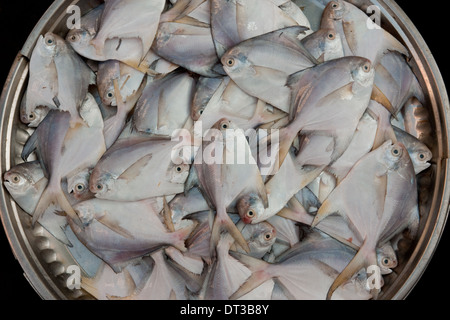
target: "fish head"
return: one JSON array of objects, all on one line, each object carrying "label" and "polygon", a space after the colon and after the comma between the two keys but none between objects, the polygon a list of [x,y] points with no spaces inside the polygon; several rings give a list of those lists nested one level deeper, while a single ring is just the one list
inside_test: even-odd
[{"label": "fish head", "polygon": [[113,176],[111,174],[107,173],[101,173],[97,172],[94,168],[94,170],[91,175],[89,182],[89,189],[97,198],[101,198],[107,195],[112,189],[115,180]]},{"label": "fish head", "polygon": [[325,8],[322,15],[322,19],[330,21],[336,20],[340,20],[343,18],[346,8],[344,1],[340,0],[336,0],[328,3],[328,4]]},{"label": "fish head", "polygon": [[324,29],[325,32],[324,37],[324,43],[323,47],[324,55],[324,61],[327,61],[343,57],[344,56],[344,52],[341,38],[339,33],[338,33],[333,29]]},{"label": "fish head", "polygon": [[67,179],[68,190],[69,194],[73,194],[74,197],[79,201],[87,200],[88,199],[93,198],[94,195],[90,192],[89,183],[90,174],[90,170],[85,170]]},{"label": "fish head", "polygon": [[25,102],[21,108],[20,113],[20,118],[21,122],[27,125],[31,128],[37,128],[37,127],[43,120],[46,116],[50,110],[50,108],[46,106],[38,106],[32,110],[28,111],[27,110]]},{"label": "fish head", "polygon": [[168,170],[167,175],[168,179],[171,183],[175,183],[184,184],[186,181],[189,175],[190,171],[190,165],[188,164],[183,163],[179,164],[176,164],[172,162],[169,167]]},{"label": "fish head", "polygon": [[377,249],[377,257],[378,265],[380,268],[383,275],[392,273],[392,269],[396,267],[397,267],[398,263],[397,256],[392,246],[389,243],[382,246]]},{"label": "fish head", "polygon": [[88,48],[90,45],[91,40],[94,38],[95,34],[96,33],[92,34],[88,30],[82,29],[73,29],[68,32],[68,33],[66,37],[66,40],[68,44],[72,46],[75,50],[79,50],[84,48]]},{"label": "fish head", "polygon": [[247,56],[240,48],[235,47],[226,52],[221,58],[221,62],[225,71],[228,75],[232,74],[236,76],[236,75],[253,70],[252,65]]},{"label": "fish head", "polygon": [[[37,54],[42,57],[51,59],[57,54],[58,50],[58,37],[54,34],[50,32],[44,35],[39,37],[34,51],[33,54]],[[45,60],[48,61],[50,60]]]},{"label": "fish head", "polygon": [[237,209],[240,217],[245,224],[255,223],[258,219],[265,211],[263,200],[256,194],[249,194],[242,197],[237,203]]},{"label": "fish head", "polygon": [[7,190],[14,196],[22,195],[27,193],[35,187],[37,182],[43,178],[44,176],[43,172],[38,162],[30,162],[26,163],[23,163],[15,166],[5,173],[3,177],[3,183]]},{"label": "fish head", "polygon": [[385,167],[389,170],[397,170],[400,166],[404,166],[405,162],[411,162],[409,155],[405,146],[401,142],[394,143],[390,140],[380,147],[383,148],[383,154],[382,161]]},{"label": "fish head", "polygon": [[375,75],[375,69],[372,65],[371,61],[364,58],[356,57],[350,62],[351,74],[354,82],[360,86],[364,88],[368,88],[373,86],[374,79]]},{"label": "fish head", "polygon": [[414,166],[416,173],[417,174],[429,168],[432,165],[428,162],[432,159],[432,153],[425,145],[421,145],[417,147],[410,151],[410,156]]},{"label": "fish head", "polygon": [[94,209],[89,201],[84,201],[74,206],[74,210],[82,224],[82,226],[86,227],[90,225],[94,219],[95,217],[95,209]]},{"label": "fish head", "polygon": [[255,224],[247,225],[247,228],[252,228],[251,234],[252,234],[251,240],[258,248],[262,248],[269,247],[273,245],[276,239],[276,229],[269,223],[265,221]]}]

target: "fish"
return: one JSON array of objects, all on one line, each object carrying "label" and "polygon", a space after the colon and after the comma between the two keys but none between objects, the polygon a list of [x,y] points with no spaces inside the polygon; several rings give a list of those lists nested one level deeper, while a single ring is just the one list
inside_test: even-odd
[{"label": "fish", "polygon": [[173,232],[169,232],[160,219],[158,215],[163,205],[154,198],[133,202],[125,202],[96,199],[88,200],[77,204],[74,209],[82,223],[82,227],[69,218],[69,225],[79,240],[92,252],[108,264],[115,272],[119,272],[133,261],[145,255],[156,251],[167,245],[175,247],[182,251],[187,251],[184,242],[192,230],[192,226]]},{"label": "fish", "polygon": [[[232,122],[226,119],[222,119],[213,126],[214,131],[210,131],[210,136],[205,137],[206,141],[203,142],[201,149],[195,158],[193,166],[195,169],[200,184],[199,188],[214,207],[216,211],[212,228],[211,241],[211,250],[213,250],[218,242],[220,237],[220,233],[226,230],[230,233],[239,245],[247,252],[249,251],[248,245],[240,232],[227,214],[227,208],[231,202],[246,195],[253,194],[261,198],[265,206],[267,206],[267,196],[259,169],[251,154],[251,151],[247,141],[242,131],[237,128]],[[238,156],[244,152],[245,158],[242,159]],[[236,149],[236,145],[240,145],[240,149]],[[242,162],[238,162],[240,158]]]},{"label": "fish", "polygon": [[280,129],[279,134],[279,163],[282,164],[293,142],[299,133],[304,133],[310,136],[319,135],[329,137],[333,145],[321,150],[321,152],[312,150],[312,154],[306,153],[309,157],[325,155],[331,150],[331,155],[325,157],[330,161],[327,165],[336,160],[345,152],[349,145],[360,120],[369,105],[373,90],[374,70],[371,63],[367,59],[359,57],[345,57],[338,59],[332,60],[292,75],[289,81],[292,91],[294,108],[290,124]]},{"label": "fish", "polygon": [[425,99],[423,91],[418,80],[404,56],[397,52],[388,52],[381,58],[379,63],[376,68],[374,83],[376,87],[380,90],[388,101],[378,101],[386,107],[392,106],[391,112],[393,117],[395,118],[408,100],[414,97],[424,104]]},{"label": "fish", "polygon": [[189,216],[192,214],[200,212],[208,211],[210,208],[208,203],[198,188],[191,188],[186,194],[182,193],[175,196],[171,202],[170,200],[169,206],[172,213],[172,219],[175,224],[180,223],[184,218]]},{"label": "fish", "polygon": [[342,45],[342,41],[339,34],[333,29],[320,29],[301,40],[303,45],[319,63],[325,62],[331,60],[344,57],[344,53]]},{"label": "fish", "polygon": [[90,43],[95,47],[97,54],[101,54],[105,47],[105,43],[107,39],[120,38],[137,38],[141,43],[141,47],[140,51],[141,61],[150,49],[155,37],[158,27],[160,17],[165,5],[165,0],[148,1],[144,0],[107,0],[99,22],[99,29]]},{"label": "fish", "polygon": [[195,121],[199,120],[200,116],[203,114],[204,110],[208,104],[214,94],[224,80],[224,77],[214,78],[204,77],[200,76],[197,82],[193,99],[191,107],[191,118]]},{"label": "fish", "polygon": [[119,84],[120,92],[124,102],[132,98],[138,91],[146,75],[138,70],[116,60],[109,60],[104,62],[99,62],[97,74],[97,85],[100,96],[104,105],[109,106],[117,106],[116,95],[113,80],[117,79]]},{"label": "fish", "polygon": [[327,171],[333,174],[336,178],[338,183],[345,177],[358,160],[368,153],[373,149],[377,132],[379,125],[378,121],[371,116],[368,112],[365,112],[359,122],[356,130],[349,145],[343,154],[336,161],[326,168]]},{"label": "fish", "polygon": [[107,297],[112,300],[186,300],[187,298],[186,281],[168,262],[162,250],[158,250],[150,255],[149,259],[152,259],[152,267],[151,271],[147,273],[139,286],[136,286],[135,290],[129,295],[120,297],[114,296]]},{"label": "fish", "polygon": [[378,65],[381,59],[387,51],[395,51],[405,56],[409,57],[409,52],[404,45],[388,32],[368,18],[367,14],[354,5],[348,2],[340,0],[336,0],[328,3],[323,12],[320,28],[331,28],[337,31],[342,39],[345,56],[356,56],[363,57],[371,61],[374,67]]},{"label": "fish", "polygon": [[[266,221],[256,224],[247,224],[243,227],[241,232],[248,245],[250,249],[249,255],[256,258],[263,258],[265,254],[270,251],[277,238],[277,232],[273,225]],[[235,251],[239,252],[239,248]],[[240,251],[244,253],[244,251]]]},{"label": "fish", "polygon": [[[71,128],[76,123],[84,124],[79,114],[79,110],[88,92],[89,85],[95,84],[95,75],[87,65],[60,36],[49,32],[44,35],[39,36],[38,41],[32,53],[30,61],[30,80],[27,88],[26,105],[26,112],[28,119],[37,106],[45,106],[52,109],[57,109],[70,112],[71,118]],[[71,88],[71,90],[66,90],[66,88]]]},{"label": "fish", "polygon": [[201,109],[202,113],[198,118],[196,124],[199,125],[201,124],[202,132],[209,129],[222,118],[226,118],[233,122],[236,126],[245,131],[255,129],[259,126],[276,121],[286,116],[287,114],[272,106],[246,93],[233,81],[229,77],[225,77],[222,81],[205,106]]},{"label": "fish", "polygon": [[[352,169],[346,177],[336,188],[322,205],[317,213],[311,226],[313,227],[332,213],[336,212],[347,219],[353,231],[362,244],[355,257],[335,280],[329,290],[326,297],[330,298],[335,290],[362,268],[377,264],[376,257],[376,248],[404,230],[408,228],[416,229],[418,224],[417,184],[413,165],[405,146],[400,143],[393,144],[391,140],[387,142],[361,159]],[[352,186],[350,193],[347,188],[353,179],[357,179],[359,185],[364,187],[359,189]],[[361,201],[344,204],[350,197],[357,197]],[[373,293],[377,296],[378,289],[374,288]],[[370,207],[366,203],[371,203]]]},{"label": "fish", "polygon": [[51,110],[27,142],[22,153],[22,157],[25,161],[31,153],[36,150],[41,165],[48,180],[48,184],[38,203],[33,215],[33,223],[36,223],[51,203],[56,203],[72,218],[76,217],[74,210],[61,188],[61,182],[63,178],[67,178],[87,169],[93,168],[106,150],[103,132],[103,120],[97,104],[93,96],[88,93],[80,109],[80,115],[87,126],[81,124],[71,129],[70,124],[71,118],[70,113],[65,111]]},{"label": "fish", "polygon": [[[240,288],[230,296],[230,299],[235,299],[252,290],[267,281],[271,279],[280,287],[283,293],[288,299],[295,300],[325,300],[328,288],[339,273],[339,269],[354,257],[354,251],[330,238],[325,238],[305,243],[301,242],[278,258],[276,262],[270,263],[249,256],[241,253],[234,252],[230,252],[230,255],[238,260],[251,270],[252,274]],[[336,292],[335,299],[368,300],[371,296],[365,288],[364,276],[362,279],[356,277],[351,281],[349,281]]]},{"label": "fish", "polygon": [[398,141],[402,143],[406,148],[411,159],[413,163],[415,174],[417,175],[431,166],[431,163],[428,161],[431,161],[433,157],[431,150],[422,142],[418,139],[406,132],[394,126],[393,125],[393,129]]},{"label": "fish", "polygon": [[98,300],[108,300],[112,297],[125,297],[130,295],[141,286],[141,284],[152,271],[155,263],[149,258],[143,258],[142,260],[129,265],[122,272],[117,273],[107,264],[103,262],[94,277],[90,277],[82,276],[81,281],[81,287],[95,298]]},{"label": "fish", "polygon": [[219,77],[223,73],[220,68],[220,62],[215,49],[209,25],[200,24],[187,21],[183,23],[173,22],[169,21],[160,23],[152,49],[157,55],[171,62],[199,75],[207,77]]},{"label": "fish", "polygon": [[[224,70],[233,81],[245,92],[287,113],[291,112],[290,90],[286,83],[290,75],[312,67],[317,64],[315,60],[302,44],[299,38],[305,32],[306,27],[297,26],[278,30],[255,37],[242,42],[228,50],[221,58]],[[275,65],[273,61],[279,61]]]},{"label": "fish", "polygon": [[[132,137],[128,139],[119,139],[109,148],[95,166],[90,177],[90,190],[95,194],[96,198],[119,201],[136,201],[154,197],[174,195],[184,192],[184,183],[189,175],[190,166],[187,162],[182,160],[177,165],[172,161],[179,160],[171,154],[182,147],[179,142],[168,139],[153,139],[146,137]],[[190,147],[191,141],[183,142]],[[147,180],[149,175],[153,177],[151,181]]]},{"label": "fish", "polygon": [[174,72],[151,82],[146,86],[136,104],[135,110],[132,117],[133,127],[136,131],[147,134],[162,136],[171,136],[176,130],[184,128],[189,118],[196,84],[196,80],[186,72]]},{"label": "fish", "polygon": [[147,83],[147,78],[144,77],[142,82],[133,95],[127,98],[124,98],[120,90],[119,83],[118,79],[114,79],[113,82],[115,100],[115,104],[117,104],[116,113],[112,116],[108,118],[104,121],[104,128],[103,133],[105,140],[106,148],[109,149],[120,136],[122,133],[126,125],[126,122],[130,113],[135,107],[145,88]]}]

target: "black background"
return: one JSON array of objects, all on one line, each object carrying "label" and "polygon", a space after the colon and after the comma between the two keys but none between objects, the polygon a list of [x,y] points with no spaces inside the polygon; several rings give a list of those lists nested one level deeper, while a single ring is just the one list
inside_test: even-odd
[{"label": "black background", "polygon": [[[0,0],[0,58],[0,83],[2,88],[15,57],[35,25],[45,11],[51,4],[52,0],[43,0],[28,2],[14,0],[10,1]],[[421,2],[402,0],[397,2],[407,14],[419,30],[429,47],[445,79],[449,79],[449,57],[447,44],[449,40],[447,29],[448,12],[443,2],[438,5],[436,1]],[[429,303],[436,303],[446,297],[445,293],[449,285],[448,274],[447,256],[450,243],[447,229],[444,233],[437,250],[424,274],[406,301],[412,304],[406,309],[417,310],[425,305],[418,306],[414,302]],[[14,300],[28,303],[35,302],[41,302],[40,298],[24,278],[22,270],[18,262],[14,260],[8,241],[2,228],[0,228],[0,300]],[[378,309],[375,316],[387,316],[382,311]],[[299,309],[296,313],[301,313]]]}]

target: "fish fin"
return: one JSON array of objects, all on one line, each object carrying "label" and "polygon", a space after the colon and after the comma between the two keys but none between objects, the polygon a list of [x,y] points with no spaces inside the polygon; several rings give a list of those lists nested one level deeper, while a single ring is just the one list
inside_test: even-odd
[{"label": "fish fin", "polygon": [[311,227],[315,227],[324,219],[330,215],[334,213],[339,212],[339,207],[338,203],[335,202],[337,201],[333,201],[333,196],[332,198],[330,194],[330,197],[323,202],[316,215],[311,225]]},{"label": "fish fin", "polygon": [[186,252],[187,250],[186,245],[186,241],[189,237],[197,225],[197,223],[193,223],[193,224],[177,231],[172,234],[176,234],[177,240],[177,241],[171,245],[177,249],[182,252]]},{"label": "fish fin", "polygon": [[[361,246],[359,250],[350,262],[334,281],[330,287],[327,294],[327,300],[330,300],[333,294],[341,285],[345,283],[349,280],[358,272],[363,268],[366,268],[373,265],[377,267],[377,260],[375,248],[373,248],[367,244],[367,241],[364,241],[363,245]],[[380,290],[374,289],[372,293],[375,293]]]},{"label": "fish fin", "polygon": [[257,259],[247,255],[232,251],[228,252],[232,257],[236,259],[242,263],[252,271],[252,275],[240,286],[238,290],[233,293],[229,298],[231,300],[236,300],[255,289],[268,280],[272,278],[270,274],[265,271],[270,264],[261,259]]},{"label": "fish fin", "polygon": [[114,232],[126,238],[130,239],[134,239],[134,236],[127,230],[123,228],[115,221],[107,218],[107,216],[102,216],[104,217],[97,218],[96,220],[103,225]]},{"label": "fish fin", "polygon": [[195,166],[191,166],[190,170],[189,175],[185,183],[184,190],[184,195],[187,196],[188,192],[192,189],[196,187],[199,187],[199,180]]},{"label": "fish fin", "polygon": [[398,120],[397,118],[396,111],[394,107],[391,103],[390,101],[382,91],[380,88],[378,88],[374,83],[371,98],[371,99],[377,102],[385,107],[392,115],[396,120]]},{"label": "fish fin", "polygon": [[395,51],[400,53],[409,58],[410,54],[406,47],[401,43],[393,36],[390,33],[383,29],[383,36],[386,41],[386,51]]},{"label": "fish fin", "polygon": [[168,204],[166,197],[164,195],[163,200],[163,210],[164,216],[163,214],[164,221],[166,226],[170,232],[175,232],[175,229],[172,218],[173,214],[171,209],[169,205]]},{"label": "fish fin", "polygon": [[379,122],[378,125],[372,149],[372,151],[378,148],[386,142],[386,141],[391,140],[395,143],[397,142],[397,139],[393,128],[390,124],[390,122],[385,124]]},{"label": "fish fin", "polygon": [[63,192],[60,183],[49,182],[45,190],[41,196],[33,214],[32,221],[33,226],[35,226],[36,222],[40,219],[47,209],[52,203],[58,204],[64,212],[72,218],[75,222],[80,222],[78,217],[72,206]]},{"label": "fish fin", "polygon": [[[297,132],[296,132],[290,128],[292,127],[286,126],[288,127],[281,128],[278,132],[277,130],[278,138],[278,144],[279,142],[278,151],[278,160],[277,158],[278,163],[277,167],[273,168],[274,172],[271,174],[275,174],[279,169],[282,165],[285,159],[288,155],[291,148],[291,146],[293,142],[297,136]],[[270,137],[271,141],[270,140],[271,145],[273,143],[271,135]]]},{"label": "fish fin", "polygon": [[223,215],[217,212],[214,220],[211,233],[210,250],[211,256],[214,256],[214,251],[220,239],[220,235],[224,230],[228,231],[237,243],[239,245],[243,248],[242,249],[248,253],[250,250],[246,241],[241,233],[225,211]]},{"label": "fish fin", "polygon": [[38,139],[38,135],[35,131],[28,139],[25,144],[23,149],[21,155],[22,160],[26,162],[28,158],[37,148]]},{"label": "fish fin", "polygon": [[309,214],[303,206],[296,198],[297,197],[293,197],[288,203],[290,207],[284,207],[281,211],[277,213],[277,215],[294,221],[302,223],[306,225],[311,225],[314,218],[311,214]]},{"label": "fish fin", "polygon": [[152,154],[148,154],[137,161],[120,175],[118,179],[131,180],[135,178],[140,175],[142,168],[147,165],[152,158]]}]

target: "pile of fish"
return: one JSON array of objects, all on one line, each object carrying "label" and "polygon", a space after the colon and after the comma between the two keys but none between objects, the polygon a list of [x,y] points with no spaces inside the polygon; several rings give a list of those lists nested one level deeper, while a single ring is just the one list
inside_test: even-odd
[{"label": "pile of fish", "polygon": [[[376,299],[382,289],[383,277],[397,268],[399,247],[418,237],[419,215],[417,176],[429,167],[433,155],[425,143],[430,134],[425,95],[409,64],[410,54],[402,43],[370,19],[366,11],[371,1],[281,0],[106,0],[82,16],[80,26],[63,35],[48,33],[40,36],[31,57],[28,87],[21,104],[20,119],[32,131],[20,153],[23,161],[4,174],[4,185],[18,205],[29,215],[33,225],[39,224],[66,247],[82,269],[82,288],[96,299]],[[241,151],[247,161],[227,161]]]}]

